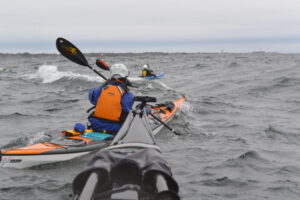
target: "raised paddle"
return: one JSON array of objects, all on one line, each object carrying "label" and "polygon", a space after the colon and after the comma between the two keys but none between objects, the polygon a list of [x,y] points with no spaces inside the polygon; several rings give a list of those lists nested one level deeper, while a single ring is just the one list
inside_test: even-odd
[{"label": "raised paddle", "polygon": [[77,47],[67,40],[63,38],[57,38],[56,43],[57,50],[65,57],[70,60],[80,65],[85,66],[89,68],[94,71],[94,72],[100,76],[105,80],[107,80],[108,79],[99,72],[89,65],[85,57]]},{"label": "raised paddle", "polygon": [[104,70],[109,71],[109,67],[108,64],[103,61],[99,59],[96,60],[96,65],[100,68]]}]

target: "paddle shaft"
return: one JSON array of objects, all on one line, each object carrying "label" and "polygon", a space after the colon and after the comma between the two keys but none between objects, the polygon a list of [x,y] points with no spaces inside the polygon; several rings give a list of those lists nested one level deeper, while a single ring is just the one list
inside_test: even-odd
[{"label": "paddle shaft", "polygon": [[183,135],[179,133],[174,129],[169,126],[160,119],[154,115],[150,112],[149,114],[156,120],[159,122],[172,132],[176,135]]},{"label": "paddle shaft", "polygon": [[87,65],[87,67],[94,71],[97,75],[101,76],[104,80],[107,80],[107,78],[99,72],[89,65]]}]

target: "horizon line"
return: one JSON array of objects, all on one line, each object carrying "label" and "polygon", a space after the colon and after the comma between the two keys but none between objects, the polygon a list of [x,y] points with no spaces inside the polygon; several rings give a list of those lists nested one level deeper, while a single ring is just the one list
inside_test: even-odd
[{"label": "horizon line", "polygon": [[[124,52],[85,52],[82,54],[242,54],[257,53],[261,53],[287,54],[300,54],[300,52],[286,52],[272,51],[268,51],[259,50],[255,51],[193,51],[189,52],[183,51],[172,51],[174,52],[166,51],[150,51],[130,52],[132,51]],[[45,54],[50,55],[62,55],[58,52],[25,52],[27,51],[21,52],[1,52],[0,50],[0,55],[22,55],[26,54],[33,55]]]},{"label": "horizon line", "polygon": [[[300,53],[300,38],[296,37],[290,37],[288,38],[250,38],[206,39],[189,39],[185,40],[181,39],[175,40],[174,39],[168,40],[95,40],[72,39],[72,43],[74,42],[75,46],[89,53],[101,52],[102,53],[145,53],[150,52],[173,53],[198,53],[203,52],[207,53],[220,52],[245,53],[260,51],[268,52],[289,53]],[[0,53],[48,53],[52,54],[56,52],[55,40],[51,41],[38,39],[39,40],[25,40],[19,41],[15,40],[10,42],[9,40],[4,41],[0,41]]]}]

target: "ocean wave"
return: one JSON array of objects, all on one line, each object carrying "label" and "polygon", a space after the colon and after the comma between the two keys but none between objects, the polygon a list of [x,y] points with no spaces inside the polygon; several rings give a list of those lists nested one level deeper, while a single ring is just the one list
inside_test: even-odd
[{"label": "ocean wave", "polygon": [[280,89],[285,89],[284,92],[288,92],[289,88],[290,88],[292,94],[293,92],[293,87],[298,87],[300,82],[300,78],[290,77],[281,76],[283,77],[278,77],[267,82],[263,84],[260,84],[248,89],[249,94],[253,94],[261,96],[263,94],[270,93],[274,92],[279,93]]},{"label": "ocean wave", "polygon": [[210,65],[202,63],[197,63],[196,65],[192,66],[192,68],[199,69],[206,68],[210,67]]},{"label": "ocean wave", "polygon": [[[294,113],[299,114],[300,112],[300,108],[297,108],[289,110],[290,113]],[[298,104],[298,103],[297,102],[297,104]]]},{"label": "ocean wave", "polygon": [[233,141],[246,145],[248,144],[246,139],[244,139],[240,137],[232,139]]},{"label": "ocean wave", "polygon": [[219,164],[212,166],[208,166],[204,168],[204,171],[209,170],[223,170],[226,168],[236,169],[240,168],[242,170],[246,168],[251,168],[255,171],[264,171],[265,169],[269,169],[269,168],[272,163],[272,162],[264,158],[262,158],[260,154],[259,154],[255,151],[248,151],[246,152],[241,154],[237,157],[235,158],[231,158],[224,161]]},{"label": "ocean wave", "polygon": [[54,103],[61,104],[67,104],[74,103],[79,101],[80,100],[76,98],[72,99],[61,99],[57,98],[59,99],[56,99],[46,100],[42,102],[49,104],[50,103],[56,104]]},{"label": "ocean wave", "polygon": [[268,192],[270,192],[274,195],[271,196],[275,196],[275,194],[278,199],[293,199],[298,200],[300,195],[300,187],[299,182],[293,181],[287,179],[285,180],[279,180],[272,183],[270,183],[274,186],[268,186],[267,189],[264,189]]},{"label": "ocean wave", "polygon": [[296,133],[285,130],[283,130],[273,125],[269,125],[265,130],[265,132],[269,138],[279,141],[278,140],[292,144],[300,144],[300,134],[298,132]]},{"label": "ocean wave", "polygon": [[9,149],[15,147],[22,147],[28,144],[28,142],[30,139],[30,137],[29,136],[25,136],[23,137],[22,137],[15,139],[11,141],[7,144],[1,147],[1,149]]},{"label": "ocean wave", "polygon": [[27,118],[42,117],[47,117],[47,115],[39,115],[41,114],[36,115],[24,114],[17,112],[13,113],[7,114],[2,114],[0,115],[0,119],[14,119]]},{"label": "ocean wave", "polygon": [[66,78],[69,80],[77,80],[77,79],[86,81],[91,82],[104,82],[104,81],[101,77],[95,76],[84,75],[71,72],[63,72],[58,70],[57,67],[58,66],[50,65],[44,65],[40,66],[35,74],[30,74],[24,75],[26,78],[31,79],[41,79],[42,81],[42,83],[51,83],[55,82],[64,78]]},{"label": "ocean wave", "polygon": [[26,145],[31,145],[43,142],[49,142],[52,138],[53,137],[47,134],[43,131],[42,132],[38,132],[36,135],[29,137],[28,144]]},{"label": "ocean wave", "polygon": [[69,183],[62,182],[57,180],[46,180],[44,181],[37,186],[40,190],[41,189],[49,191],[54,191],[69,187],[72,185]]},{"label": "ocean wave", "polygon": [[3,179],[0,182],[0,187],[1,189],[8,188],[6,189],[11,188],[11,182],[15,182],[14,186],[12,187],[21,187],[21,188],[25,186],[26,187],[28,187],[28,183],[32,183],[40,179],[36,176],[32,175],[20,175],[18,176],[13,176],[9,178]]},{"label": "ocean wave", "polygon": [[298,176],[300,175],[300,168],[296,166],[293,166],[289,165],[287,166],[283,166],[276,169],[274,169],[274,170],[271,174],[275,175],[279,175],[280,173],[280,175],[289,176],[293,175]]},{"label": "ocean wave", "polygon": [[240,66],[240,64],[236,62],[231,62],[227,67],[231,68]]},{"label": "ocean wave", "polygon": [[244,160],[253,159],[259,160],[263,160],[260,156],[256,151],[248,151],[244,153],[239,156],[238,159]]},{"label": "ocean wave", "polygon": [[[40,177],[33,175],[21,175],[16,176],[13,176],[9,178],[3,179],[0,182],[0,192],[2,195],[0,199],[2,199],[3,195],[6,194],[5,196],[9,197],[12,199],[20,199],[20,197],[18,198],[13,198],[14,194],[19,194],[17,195],[23,194],[23,197],[24,195],[26,199],[30,199],[34,198],[32,196],[34,192],[31,190],[41,190],[44,192],[46,191],[51,192],[63,190],[67,188],[70,188],[71,184],[69,183],[64,182],[56,180],[49,179],[49,177]],[[51,197],[52,196],[50,193],[49,200]],[[37,197],[38,200],[41,197]]]},{"label": "ocean wave", "polygon": [[38,132],[37,134],[29,136],[26,136],[20,137],[11,141],[7,144],[1,147],[1,149],[8,149],[16,147],[23,147],[25,146],[34,144],[42,142],[48,142],[53,138],[48,134],[46,134],[46,133],[42,131],[43,132]]},{"label": "ocean wave", "polygon": [[273,87],[286,87],[299,85],[300,81],[300,79],[298,78],[293,77],[289,77],[283,76],[284,77],[279,77],[273,80]]},{"label": "ocean wave", "polygon": [[[205,97],[202,99],[189,99],[190,105],[188,105],[188,112],[196,114],[202,116],[207,115],[218,114],[222,114],[235,115],[235,116],[243,114],[242,110],[247,110],[250,108],[243,105],[240,105],[236,103],[227,102],[218,100],[219,99],[210,99]],[[230,126],[235,127],[240,125],[237,124],[229,124],[228,127]]]},{"label": "ocean wave", "polygon": [[54,112],[62,110],[63,109],[59,108],[55,107],[56,108],[50,108],[43,110],[49,112]]},{"label": "ocean wave", "polygon": [[140,77],[128,77],[129,81],[135,82],[136,81],[149,81]]},{"label": "ocean wave", "polygon": [[226,176],[224,177],[213,179],[208,179],[200,181],[201,184],[207,186],[222,187],[227,186],[225,187],[231,186],[237,188],[244,187],[248,185],[252,182],[250,182],[240,179],[229,178]]},{"label": "ocean wave", "polygon": [[[8,200],[15,199],[13,200],[20,199],[36,199],[32,197],[33,189],[34,191],[34,186],[28,182],[29,183],[18,186],[14,186],[15,184],[14,182],[14,185],[8,185],[5,187],[1,187],[0,185],[0,191],[1,195],[0,199],[3,200]],[[21,196],[23,197],[20,197]]]}]

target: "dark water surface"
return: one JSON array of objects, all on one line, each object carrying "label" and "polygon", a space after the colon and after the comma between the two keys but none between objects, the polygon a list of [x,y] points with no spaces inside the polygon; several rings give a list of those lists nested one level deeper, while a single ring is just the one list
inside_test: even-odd
[{"label": "dark water surface", "polygon": [[[300,199],[300,55],[257,52],[238,54],[223,53],[207,54],[203,53],[187,54],[183,53],[105,54],[103,59],[110,64],[119,62],[126,64],[131,72],[131,80],[143,89],[131,89],[137,95],[157,96],[158,101],[172,100],[184,93],[188,99],[181,111],[170,124],[185,135],[175,136],[165,129],[156,137],[166,159],[172,168],[174,175],[180,186],[180,194],[183,199],[189,200],[204,199],[208,200],[235,199],[253,200],[260,199],[280,200],[285,199]],[[90,106],[87,97],[90,88],[98,86],[103,80],[86,67],[77,65],[58,55],[2,55],[0,57],[0,68],[10,68],[8,72],[0,72],[0,147],[31,144],[48,140],[59,135],[61,130],[73,128],[74,123],[79,122],[86,123],[86,111]],[[82,170],[92,155],[66,162],[46,165],[24,170],[0,169],[0,200],[6,200],[51,200],[70,199],[71,183],[78,172]],[[138,78],[141,66],[148,62],[157,72],[162,71],[167,74],[161,80],[147,81]],[[88,54],[87,58],[92,65],[100,54]]]}]

